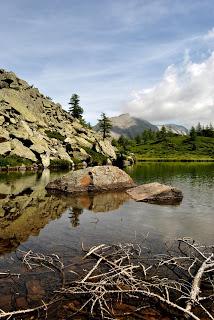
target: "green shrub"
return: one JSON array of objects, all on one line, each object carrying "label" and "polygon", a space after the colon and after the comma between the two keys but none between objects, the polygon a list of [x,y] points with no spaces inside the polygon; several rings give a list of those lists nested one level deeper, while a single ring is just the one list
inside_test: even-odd
[{"label": "green shrub", "polygon": [[51,139],[54,138],[63,142],[65,139],[65,137],[59,133],[60,132],[47,130],[45,132],[47,136]]},{"label": "green shrub", "polygon": [[70,161],[63,159],[51,159],[50,162],[50,168],[52,168],[56,167],[62,169],[69,169],[71,166],[72,165]]},{"label": "green shrub", "polygon": [[84,148],[87,153],[91,156],[91,161],[89,161],[93,164],[98,165],[106,164],[107,160],[107,157],[89,148],[86,147]]},{"label": "green shrub", "polygon": [[82,163],[84,161],[76,158],[71,157],[71,159],[75,165],[78,165]]},{"label": "green shrub", "polygon": [[4,167],[8,166],[13,167],[17,166],[21,166],[22,164],[28,166],[32,165],[34,163],[31,160],[20,157],[15,155],[9,156],[5,156],[0,155],[0,167]]}]

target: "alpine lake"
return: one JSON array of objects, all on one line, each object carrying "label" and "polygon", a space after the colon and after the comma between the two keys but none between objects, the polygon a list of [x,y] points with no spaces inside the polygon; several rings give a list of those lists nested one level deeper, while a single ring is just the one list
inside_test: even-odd
[{"label": "alpine lake", "polygon": [[[47,170],[35,173],[29,172],[0,173],[0,272],[21,273],[20,282],[5,278],[0,278],[0,307],[9,310],[13,307],[22,308],[36,305],[40,299],[47,295],[57,284],[50,276],[48,270],[39,275],[31,270],[27,271],[20,260],[21,254],[30,250],[44,254],[55,254],[59,256],[65,265],[71,266],[73,271],[77,271],[82,263],[82,244],[87,248],[100,243],[121,243],[136,241],[140,242],[146,237],[157,252],[163,247],[165,242],[182,237],[190,237],[204,244],[214,244],[214,163],[174,162],[139,163],[134,166],[125,169],[137,184],[147,183],[156,181],[174,186],[182,190],[184,197],[180,205],[158,205],[139,202],[130,199],[125,192],[106,193],[76,197],[48,194],[45,187],[49,181],[67,173],[65,172],[51,172]],[[87,260],[83,266],[87,269]]]}]

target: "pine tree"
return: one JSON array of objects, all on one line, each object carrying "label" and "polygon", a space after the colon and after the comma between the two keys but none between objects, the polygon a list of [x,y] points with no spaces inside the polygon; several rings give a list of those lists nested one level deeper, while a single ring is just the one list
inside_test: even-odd
[{"label": "pine tree", "polygon": [[70,99],[69,105],[70,105],[69,109],[69,113],[75,118],[80,120],[82,119],[83,109],[79,104],[79,102],[80,100],[78,95],[77,94],[73,94],[71,98]]},{"label": "pine tree", "polygon": [[201,136],[202,134],[202,127],[200,123],[201,122],[199,122],[196,127],[196,132],[198,136]]},{"label": "pine tree", "polygon": [[190,132],[190,137],[192,141],[195,141],[197,136],[197,133],[194,127],[192,125]]},{"label": "pine tree", "polygon": [[109,134],[112,127],[112,125],[110,119],[105,115],[107,114],[103,113],[102,112],[101,117],[102,118],[98,119],[99,129],[99,131],[101,131],[103,136],[103,140],[104,139],[110,136]]}]

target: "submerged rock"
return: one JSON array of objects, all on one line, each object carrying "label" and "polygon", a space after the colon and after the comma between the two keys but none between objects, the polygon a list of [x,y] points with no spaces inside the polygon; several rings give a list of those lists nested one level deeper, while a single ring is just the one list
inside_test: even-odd
[{"label": "submerged rock", "polygon": [[154,182],[155,183],[144,184],[130,189],[126,191],[134,200],[160,204],[176,204],[181,202],[183,198],[182,192],[178,189],[173,187]]},{"label": "submerged rock", "polygon": [[71,193],[94,192],[113,190],[119,190],[129,188],[135,185],[131,177],[126,173],[122,170],[117,167],[111,166],[96,166],[94,167],[90,167],[72,172],[61,178],[51,182],[46,186],[46,189],[55,191]]}]

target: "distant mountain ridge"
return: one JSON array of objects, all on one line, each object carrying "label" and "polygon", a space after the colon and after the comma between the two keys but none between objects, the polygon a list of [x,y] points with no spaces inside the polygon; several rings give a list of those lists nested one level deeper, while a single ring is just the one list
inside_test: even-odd
[{"label": "distant mountain ridge", "polygon": [[187,135],[189,131],[188,130],[187,128],[181,125],[171,124],[166,124],[162,125],[157,125],[157,126],[160,131],[163,126],[164,126],[168,132],[171,131],[173,133],[180,135]]},{"label": "distant mountain ridge", "polygon": [[[158,131],[158,127],[143,119],[132,117],[131,117],[129,113],[125,113],[127,114],[122,114],[118,116],[112,117],[110,118],[112,125],[111,134],[114,138],[118,138],[122,135],[132,138],[133,137],[147,129],[151,129],[153,131]],[[99,125],[98,124],[93,128],[97,131],[99,129]]]},{"label": "distant mountain ridge", "polygon": [[[184,135],[188,134],[188,129],[183,126],[174,124],[154,125],[148,121],[147,120],[135,117],[132,117],[129,113],[125,113],[118,116],[112,117],[110,118],[112,125],[111,133],[112,137],[113,137],[117,139],[122,135],[127,137],[132,138],[139,134],[140,134],[145,130],[160,131],[163,125],[166,129],[166,130],[180,135]],[[99,126],[97,123],[94,127],[94,128],[97,132],[99,130]]]}]

